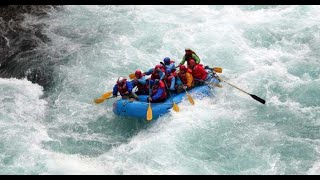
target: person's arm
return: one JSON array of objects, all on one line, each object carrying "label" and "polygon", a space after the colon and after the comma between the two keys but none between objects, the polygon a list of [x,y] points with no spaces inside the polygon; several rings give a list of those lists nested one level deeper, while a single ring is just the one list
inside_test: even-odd
[{"label": "person's arm", "polygon": [[162,88],[158,88],[157,93],[151,97],[153,101],[156,100],[158,100],[161,96],[164,91],[164,89]]},{"label": "person's arm", "polygon": [[175,63],[171,63],[168,67],[171,72],[175,69]]},{"label": "person's arm", "polygon": [[180,65],[183,65],[185,62],[185,55],[184,55],[181,62],[180,61]]},{"label": "person's arm", "polygon": [[174,86],[175,88],[175,78],[174,76],[171,80],[170,90],[173,90],[171,91],[175,90]]},{"label": "person's arm", "polygon": [[160,70],[159,71],[160,80],[163,80],[165,76],[165,73]]},{"label": "person's arm", "polygon": [[176,82],[176,85],[180,85],[183,84],[183,83],[179,77],[178,76],[177,74],[177,78],[175,82]]},{"label": "person's arm", "polygon": [[129,93],[131,93],[133,88],[132,84],[130,82],[126,82],[127,89]]},{"label": "person's arm", "polygon": [[137,79],[135,79],[131,81],[130,82],[132,86],[132,88],[136,87],[137,85]]},{"label": "person's arm", "polygon": [[200,63],[200,59],[196,54],[192,54],[192,58],[196,61],[196,64],[199,64]]},{"label": "person's arm", "polygon": [[113,96],[117,96],[118,90],[118,86],[116,85],[114,85],[113,90]]},{"label": "person's arm", "polygon": [[152,74],[152,73],[154,69],[155,68],[152,68],[150,69],[146,72],[143,74],[148,75]]},{"label": "person's arm", "polygon": [[148,79],[148,87],[150,87],[150,91],[152,89],[154,82],[154,80],[150,79]]},{"label": "person's arm", "polygon": [[137,80],[140,84],[145,85],[146,84],[146,80],[145,76],[142,76],[141,78]]}]

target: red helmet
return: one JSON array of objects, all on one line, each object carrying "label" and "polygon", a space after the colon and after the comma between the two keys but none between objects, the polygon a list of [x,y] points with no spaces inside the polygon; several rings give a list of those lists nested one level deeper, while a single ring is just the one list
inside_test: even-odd
[{"label": "red helmet", "polygon": [[156,64],[155,69],[159,69],[162,68],[162,65],[157,65]]},{"label": "red helmet", "polygon": [[142,76],[142,72],[140,70],[136,70],[135,72],[135,76],[136,78],[140,78]]},{"label": "red helmet", "polygon": [[190,66],[194,66],[195,65],[195,61],[196,60],[193,59],[189,60],[189,64]]},{"label": "red helmet", "polygon": [[158,70],[162,68],[162,65],[156,65],[154,69],[154,72],[158,72]]},{"label": "red helmet", "polygon": [[186,71],[187,69],[188,68],[184,65],[181,65],[180,67],[180,71]]}]

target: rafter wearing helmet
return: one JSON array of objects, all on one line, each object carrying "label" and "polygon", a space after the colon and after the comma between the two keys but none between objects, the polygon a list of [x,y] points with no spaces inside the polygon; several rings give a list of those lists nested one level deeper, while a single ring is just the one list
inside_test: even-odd
[{"label": "rafter wearing helmet", "polygon": [[196,53],[192,50],[189,48],[185,48],[185,55],[183,57],[181,62],[180,62],[179,66],[184,65],[185,61],[187,61],[187,65],[189,68],[190,61],[191,59],[195,60],[195,63],[198,64],[200,63],[200,59]]},{"label": "rafter wearing helmet", "polygon": [[116,97],[118,92],[119,92],[123,99],[126,99],[133,98],[138,100],[138,96],[132,91],[133,87],[131,83],[127,81],[128,80],[122,77],[119,77],[116,83],[113,88],[113,97]]},{"label": "rafter wearing helmet", "polygon": [[144,73],[146,75],[150,75],[151,73],[151,79],[153,80],[158,79],[163,80],[163,79],[165,75],[165,67],[161,65],[156,65],[155,68],[148,69],[150,70]]},{"label": "rafter wearing helmet", "polygon": [[135,93],[138,95],[148,95],[149,93],[149,85],[146,80],[145,74],[140,71],[141,70],[136,70],[135,73],[135,79],[133,81],[133,88],[137,86],[138,90]]},{"label": "rafter wearing helmet", "polygon": [[170,57],[165,57],[163,60],[164,66],[165,64],[165,69],[168,70],[170,70],[170,72],[175,72],[175,61],[169,58]]},{"label": "rafter wearing helmet", "polygon": [[[208,73],[204,68],[202,64],[196,64],[194,60],[192,58],[189,62],[189,66],[192,71],[192,75],[195,80],[198,79],[198,80],[205,81],[207,79]],[[196,85],[201,84],[203,84],[203,82],[201,83],[196,81]]]},{"label": "rafter wearing helmet", "polygon": [[177,75],[176,85],[177,93],[180,93],[184,91],[184,89],[188,89],[188,90],[194,87],[194,80],[192,74],[192,70],[186,67],[185,65],[181,65],[179,69],[180,69]]}]

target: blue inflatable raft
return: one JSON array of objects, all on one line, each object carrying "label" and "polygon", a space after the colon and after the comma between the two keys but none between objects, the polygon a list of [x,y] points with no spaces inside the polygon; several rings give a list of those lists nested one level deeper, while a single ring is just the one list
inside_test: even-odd
[{"label": "blue inflatable raft", "polygon": [[[116,100],[113,104],[113,111],[116,115],[120,116],[135,117],[141,119],[146,119],[146,116],[148,107],[148,103],[147,101],[148,95],[139,95],[139,101],[132,101],[122,99]],[[153,118],[154,119],[156,119],[165,114],[168,113],[173,106],[172,100],[177,104],[181,102],[186,96],[186,92],[182,92],[184,93],[175,94],[175,96],[173,93],[171,98],[168,94],[168,98],[166,101],[159,103],[151,103]],[[190,90],[188,90],[188,93],[192,95],[193,98],[198,98],[206,96],[208,96],[212,93],[211,89],[212,85],[211,86],[207,83],[206,84],[199,86],[196,87]],[[211,77],[207,82],[215,83],[218,85],[219,81],[216,77]]]}]

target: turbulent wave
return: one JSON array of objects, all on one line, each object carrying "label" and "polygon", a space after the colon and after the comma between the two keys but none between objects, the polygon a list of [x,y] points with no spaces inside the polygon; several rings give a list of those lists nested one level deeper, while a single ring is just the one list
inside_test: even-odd
[{"label": "turbulent wave", "polygon": [[26,78],[32,82],[40,84],[46,89],[50,87],[53,81],[52,78],[52,67],[59,64],[54,60],[57,59],[53,54],[46,51],[45,47],[50,43],[50,39],[43,33],[43,29],[49,24],[41,23],[41,20],[45,18],[53,11],[60,8],[59,7],[51,6],[20,6],[17,5],[13,6],[4,6],[0,7],[0,62],[0,77],[7,78]]}]

